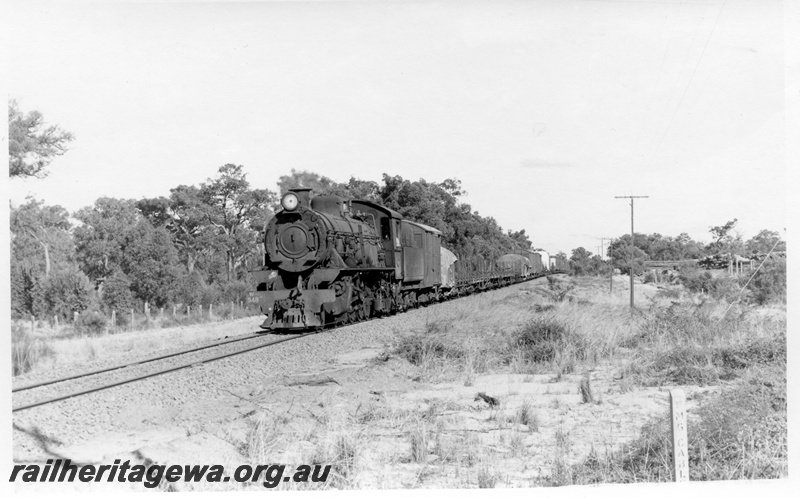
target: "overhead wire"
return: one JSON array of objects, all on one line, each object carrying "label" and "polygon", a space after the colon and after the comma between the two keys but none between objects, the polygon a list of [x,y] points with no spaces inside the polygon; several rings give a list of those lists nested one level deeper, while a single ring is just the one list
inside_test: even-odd
[{"label": "overhead wire", "polygon": [[736,300],[731,303],[725,311],[720,318],[717,323],[721,323],[727,313],[735,304],[739,302],[744,292],[747,288],[750,283],[759,271],[763,266],[780,242],[783,240],[779,237],[764,259],[753,273],[745,284],[740,291],[738,295]]},{"label": "overhead wire", "polygon": [[[674,96],[679,85],[680,80],[688,61],[696,40],[698,30],[703,21],[699,21],[695,26],[691,41],[684,57],[680,70],[676,71],[673,84],[671,86],[669,96],[664,105],[663,110],[658,122],[658,125],[655,129],[651,140],[649,149],[651,153],[650,158],[647,165],[648,167],[655,154],[653,146],[656,142],[658,135],[667,116]],[[662,141],[668,130],[670,125],[668,125],[664,130],[662,137]]]},{"label": "overhead wire", "polygon": [[684,88],[680,99],[677,105],[674,109],[669,122],[662,135],[658,145],[653,151],[647,164],[646,168],[649,169],[650,166],[660,150],[665,138],[669,131],[690,87],[697,71],[706,51],[726,4],[727,0],[723,0],[722,4],[716,18],[708,37],[690,76],[689,80]]},{"label": "overhead wire", "polygon": [[[656,84],[661,78],[666,58],[672,44],[676,24],[681,10],[685,2],[681,1],[679,6],[678,11],[674,17],[666,47],[662,55],[661,60],[656,78]],[[636,140],[634,144],[638,144],[641,140],[642,133],[648,118],[652,104],[655,99],[655,89],[657,85],[653,85],[648,99],[644,117],[641,122],[639,132]],[[635,145],[631,150],[626,168],[626,169],[630,167],[637,152]]]}]

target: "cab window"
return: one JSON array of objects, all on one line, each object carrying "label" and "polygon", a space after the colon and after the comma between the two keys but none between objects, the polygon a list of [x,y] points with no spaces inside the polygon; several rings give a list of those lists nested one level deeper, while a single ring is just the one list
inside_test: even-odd
[{"label": "cab window", "polygon": [[381,219],[381,239],[387,241],[391,239],[391,220],[383,216]]}]

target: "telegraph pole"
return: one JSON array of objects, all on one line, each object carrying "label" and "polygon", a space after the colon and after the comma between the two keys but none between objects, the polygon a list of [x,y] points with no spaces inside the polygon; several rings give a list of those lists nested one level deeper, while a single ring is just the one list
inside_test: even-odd
[{"label": "telegraph pole", "polygon": [[631,213],[631,235],[630,250],[629,263],[630,285],[630,305],[632,311],[634,307],[634,278],[633,271],[634,237],[634,199],[639,198],[649,198],[649,196],[634,196],[615,196],[615,198],[625,198],[630,199]]}]

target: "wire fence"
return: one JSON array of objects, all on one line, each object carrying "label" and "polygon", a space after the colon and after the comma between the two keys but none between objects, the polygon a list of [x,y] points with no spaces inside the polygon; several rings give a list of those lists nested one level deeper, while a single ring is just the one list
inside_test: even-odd
[{"label": "wire fence", "polygon": [[47,317],[37,317],[32,315],[26,320],[15,320],[15,326],[23,328],[28,332],[51,337],[93,336],[175,327],[234,320],[257,315],[259,312],[251,307],[244,301],[224,303],[226,304],[192,305],[176,305],[166,308],[154,308],[146,304],[142,309],[112,310],[110,316],[94,311],[74,312],[71,320],[65,320],[56,315]]}]

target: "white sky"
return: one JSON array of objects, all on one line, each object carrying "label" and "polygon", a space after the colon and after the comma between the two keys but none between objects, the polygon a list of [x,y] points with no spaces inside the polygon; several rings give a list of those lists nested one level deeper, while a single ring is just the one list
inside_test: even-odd
[{"label": "white sky", "polygon": [[228,162],[244,165],[253,186],[275,190],[277,178],[293,169],[306,169],[345,182],[350,175],[379,182],[382,173],[432,181],[461,178],[473,209],[496,218],[504,229],[526,229],[534,243],[554,252],[583,246],[595,253],[601,236],[617,236],[630,231],[630,207],[615,195],[650,195],[636,204],[636,231],[674,235],[684,232],[708,242],[708,228],[738,217],[740,231],[747,239],[763,228],[779,230],[785,227],[784,24],[782,3],[768,0],[640,1],[561,0],[529,2],[447,2],[124,4],[11,2],[8,47],[9,94],[25,110],[36,109],[77,136],[68,153],[52,162],[47,180],[10,181],[10,198],[20,204],[28,194],[74,211],[101,196],[136,198],[167,195],[171,187],[202,182]]}]

